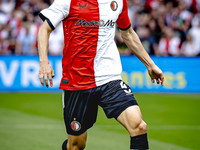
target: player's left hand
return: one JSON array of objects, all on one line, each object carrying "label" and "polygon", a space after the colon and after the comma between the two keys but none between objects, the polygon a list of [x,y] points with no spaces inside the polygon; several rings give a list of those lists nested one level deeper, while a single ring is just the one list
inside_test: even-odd
[{"label": "player's left hand", "polygon": [[154,83],[155,83],[155,79],[158,85],[160,82],[163,87],[164,83],[164,75],[160,68],[155,65],[152,66],[146,69],[148,69],[149,76],[150,74],[151,82]]}]

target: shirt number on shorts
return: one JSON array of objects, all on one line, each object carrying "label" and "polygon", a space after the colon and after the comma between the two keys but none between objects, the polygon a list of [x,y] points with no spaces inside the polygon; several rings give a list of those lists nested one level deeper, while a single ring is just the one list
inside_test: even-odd
[{"label": "shirt number on shorts", "polygon": [[127,95],[131,95],[132,93],[131,89],[129,89],[131,88],[127,89],[128,88],[126,84],[122,81],[121,81],[120,85],[122,89],[126,89],[128,90],[124,90],[124,91],[126,94]]}]

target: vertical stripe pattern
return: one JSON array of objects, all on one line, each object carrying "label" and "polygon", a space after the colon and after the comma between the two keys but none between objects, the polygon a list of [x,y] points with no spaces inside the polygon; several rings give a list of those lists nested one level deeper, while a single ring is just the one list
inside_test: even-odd
[{"label": "vertical stripe pattern", "polygon": [[[72,0],[71,2],[69,15],[63,22],[65,41],[65,46],[63,52],[63,57],[62,61],[63,67],[63,78],[60,85],[60,89],[77,90],[87,89],[91,88],[96,87],[94,73],[94,60],[96,53],[97,49],[98,33],[98,26],[92,24],[99,21],[99,13],[98,2],[95,0],[90,0],[80,1]],[[67,80],[67,83],[63,83],[63,81]]]}]

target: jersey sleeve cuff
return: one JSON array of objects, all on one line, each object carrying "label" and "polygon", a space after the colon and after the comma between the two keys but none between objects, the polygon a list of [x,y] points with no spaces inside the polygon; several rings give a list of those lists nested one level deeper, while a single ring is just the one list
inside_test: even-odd
[{"label": "jersey sleeve cuff", "polygon": [[53,31],[55,28],[49,19],[46,17],[41,13],[39,13],[39,17],[44,21],[47,20],[47,22]]},{"label": "jersey sleeve cuff", "polygon": [[124,31],[129,29],[131,27],[131,23],[127,28],[122,28],[118,27],[119,29]]}]

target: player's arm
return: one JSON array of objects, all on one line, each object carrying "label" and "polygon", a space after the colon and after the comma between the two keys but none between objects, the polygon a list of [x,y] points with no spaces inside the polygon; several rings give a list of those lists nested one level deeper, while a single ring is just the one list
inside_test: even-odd
[{"label": "player's arm", "polygon": [[50,82],[50,86],[53,86],[53,83],[52,79],[54,76],[54,71],[50,65],[49,63],[48,56],[49,37],[51,32],[58,26],[60,22],[68,16],[69,12],[70,5],[70,1],[66,0],[55,0],[51,5],[51,6],[41,11],[39,14],[40,17],[44,22],[42,26],[39,31],[38,36],[38,48],[39,52],[40,64],[39,76],[41,84],[44,85],[43,78],[45,79],[45,83],[47,87],[49,86],[48,83],[48,78]]},{"label": "player's arm", "polygon": [[54,76],[54,71],[49,63],[48,56],[49,39],[50,33],[52,32],[52,28],[49,25],[46,20],[45,20],[39,31],[38,36],[38,48],[40,64],[39,76],[41,84],[44,86],[43,78],[45,79],[45,83],[46,87],[49,87],[48,81],[48,77],[49,79],[51,88],[53,86],[53,82],[52,79]]},{"label": "player's arm", "polygon": [[120,30],[121,34],[122,37],[124,41],[133,54],[135,54],[146,67],[147,67],[149,75],[150,75],[152,83],[154,83],[154,80],[155,78],[158,84],[161,83],[162,87],[164,84],[164,76],[162,71],[155,65],[153,61],[149,56],[148,54],[143,47],[141,43],[139,38],[135,32],[132,28],[133,27],[130,27],[126,30]]}]

